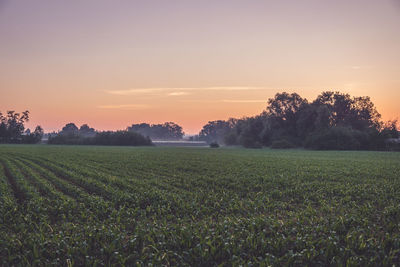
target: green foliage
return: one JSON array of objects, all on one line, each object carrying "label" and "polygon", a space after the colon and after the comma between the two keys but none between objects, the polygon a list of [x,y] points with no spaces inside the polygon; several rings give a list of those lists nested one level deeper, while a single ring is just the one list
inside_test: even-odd
[{"label": "green foliage", "polygon": [[29,111],[25,111],[21,114],[14,111],[7,111],[7,115],[3,115],[0,111],[0,143],[31,143],[31,144],[40,142],[43,135],[43,129],[39,126],[36,127],[34,133],[30,133],[29,129],[24,133],[25,127],[25,123],[29,121]]},{"label": "green foliage", "polygon": [[68,133],[69,134],[61,133],[53,137],[49,137],[48,143],[51,144],[80,145],[97,145],[120,146],[143,146],[152,145],[152,141],[147,137],[135,132],[125,131],[114,131],[116,132],[108,131],[103,132],[97,132],[91,137],[86,137],[78,134]]},{"label": "green foliage", "polygon": [[400,261],[400,179],[400,154],[387,152],[341,151],[269,150],[178,148],[76,146],[29,146],[1,145],[0,151],[0,265],[5,266],[105,266],[240,266],[394,266]]},{"label": "green foliage", "polygon": [[[216,142],[220,143],[224,143],[226,141],[225,136],[230,132],[237,122],[237,120],[235,119],[230,119],[226,121],[220,120],[214,121],[210,121],[205,125],[203,127],[199,134],[199,140],[204,141],[208,143]],[[234,142],[234,140],[230,139],[232,140],[226,140],[230,143]]]},{"label": "green foliage", "polygon": [[272,141],[271,148],[276,149],[284,149],[295,148],[296,146],[290,142],[285,139],[280,139],[282,140],[278,140],[273,142]]},{"label": "green foliage", "polygon": [[34,131],[33,133],[30,133],[22,136],[22,143],[29,144],[34,144],[39,143],[42,139],[44,132],[41,126],[37,126]]},{"label": "green foliage", "polygon": [[246,148],[262,148],[262,144],[258,141],[248,136],[244,135],[242,135],[239,140],[239,144]]},{"label": "green foliage", "polygon": [[234,132],[231,132],[227,133],[224,137],[224,143],[227,145],[235,145],[239,142],[237,140],[237,136]]},{"label": "green foliage", "polygon": [[399,138],[399,133],[397,129],[397,121],[390,121],[384,124],[380,120],[380,115],[369,97],[352,97],[348,94],[327,91],[321,93],[314,101],[310,103],[295,93],[289,94],[285,92],[276,94],[274,98],[269,99],[266,110],[257,116],[239,119],[222,120],[210,122],[204,126],[200,133],[200,137],[208,141],[223,141],[227,145],[239,145],[249,148],[268,146],[286,146],[279,141],[284,139],[296,147],[304,146],[311,149],[344,150],[396,150],[398,146],[395,142],[399,140],[389,140]]},{"label": "green foliage", "polygon": [[210,142],[210,147],[213,148],[218,148],[221,146],[216,142],[212,142],[211,144]]},{"label": "green foliage", "polygon": [[332,128],[319,132],[314,133],[308,136],[306,140],[305,147],[308,148],[322,150],[353,150],[368,149],[369,138],[368,134],[350,128],[344,127],[332,127]]},{"label": "green foliage", "polygon": [[163,124],[152,124],[152,125],[145,123],[138,124],[134,124],[127,128],[128,131],[136,132],[149,137],[153,140],[177,140],[182,139],[184,135],[183,128],[177,124],[173,122],[167,122]]}]

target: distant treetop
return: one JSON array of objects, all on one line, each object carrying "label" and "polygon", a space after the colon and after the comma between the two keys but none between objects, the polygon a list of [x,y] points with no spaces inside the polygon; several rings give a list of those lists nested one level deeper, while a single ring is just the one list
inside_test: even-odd
[{"label": "distant treetop", "polygon": [[151,125],[146,123],[134,124],[127,128],[128,131],[136,132],[149,137],[153,140],[178,140],[183,138],[184,133],[182,127],[177,124],[173,122],[166,122],[162,124],[151,124]]}]

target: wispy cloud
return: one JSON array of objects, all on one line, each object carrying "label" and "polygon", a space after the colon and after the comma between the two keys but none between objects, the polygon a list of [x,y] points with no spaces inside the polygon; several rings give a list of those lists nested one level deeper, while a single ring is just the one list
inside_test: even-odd
[{"label": "wispy cloud", "polygon": [[163,91],[163,88],[136,88],[136,89],[118,90],[106,90],[105,92],[109,94],[118,95],[126,95],[145,94],[154,93],[156,92]]},{"label": "wispy cloud", "polygon": [[348,67],[354,70],[369,69],[373,68],[373,66],[367,65],[352,65],[354,66],[350,66]]},{"label": "wispy cloud", "polygon": [[222,100],[222,102],[231,103],[265,103],[268,101],[264,100],[232,100],[224,99],[226,100]]},{"label": "wispy cloud", "polygon": [[132,110],[145,109],[149,107],[148,105],[140,104],[123,104],[121,105],[102,105],[98,106],[98,108],[103,109],[115,109]]},{"label": "wispy cloud", "polygon": [[[173,93],[177,92],[181,93],[189,91],[240,91],[257,90],[270,89],[266,87],[237,86],[224,86],[222,87],[171,87],[149,88],[135,88],[124,90],[108,90],[104,92],[115,95],[125,95],[146,94],[150,94],[160,92],[162,92],[175,91],[167,95],[173,95]],[[179,94],[182,95],[184,94]]]},{"label": "wispy cloud", "polygon": [[233,86],[229,86],[227,87],[213,87],[195,88],[198,90],[205,90],[222,91],[243,91],[252,90],[256,90],[269,89],[265,87],[243,87]]},{"label": "wispy cloud", "polygon": [[189,95],[189,92],[186,92],[183,91],[179,92],[172,92],[167,95],[171,96],[178,96]]}]

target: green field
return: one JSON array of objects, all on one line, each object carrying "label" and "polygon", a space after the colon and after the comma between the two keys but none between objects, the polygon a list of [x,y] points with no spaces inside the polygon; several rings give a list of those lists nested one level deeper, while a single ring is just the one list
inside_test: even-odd
[{"label": "green field", "polygon": [[250,266],[285,265],[390,265],[400,263],[400,153],[378,152],[329,152],[294,150],[272,150],[190,148],[169,148],[97,147],[2,145],[0,151],[0,265],[111,265],[149,265],[228,266],[241,264]]}]

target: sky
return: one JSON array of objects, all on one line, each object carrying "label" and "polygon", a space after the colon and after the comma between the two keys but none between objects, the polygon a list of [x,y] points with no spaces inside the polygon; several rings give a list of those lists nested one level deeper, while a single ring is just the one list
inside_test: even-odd
[{"label": "sky", "polygon": [[187,134],[196,134],[207,121],[257,115],[265,109],[267,100],[279,92],[296,92],[309,100],[314,100],[321,91],[332,90],[359,96],[370,96],[384,120],[400,118],[400,0],[285,0],[281,1],[229,0],[161,0],[157,1],[111,0],[83,0],[79,1],[57,0],[0,0],[0,110],[30,111],[31,119],[27,126],[32,128],[39,124],[47,131],[60,130],[66,123],[73,122],[79,126],[84,123],[101,130],[124,129],[133,123],[160,123],[172,121],[181,125]]}]

